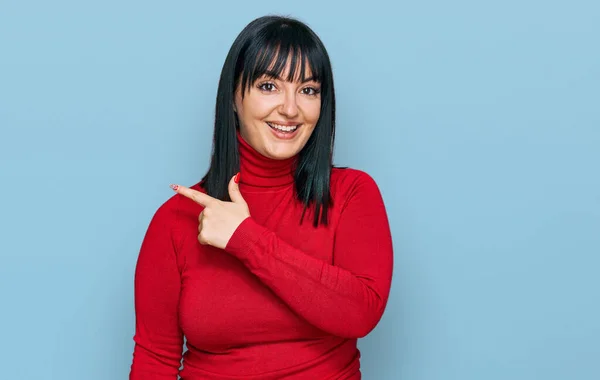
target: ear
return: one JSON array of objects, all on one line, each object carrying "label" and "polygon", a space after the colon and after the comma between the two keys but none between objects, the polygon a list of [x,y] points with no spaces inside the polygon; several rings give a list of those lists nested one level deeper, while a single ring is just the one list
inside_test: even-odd
[{"label": "ear", "polygon": [[239,89],[241,85],[242,84],[238,84],[238,88],[234,91],[232,104],[233,106],[233,110],[237,115],[237,103],[240,89],[239,91]]}]

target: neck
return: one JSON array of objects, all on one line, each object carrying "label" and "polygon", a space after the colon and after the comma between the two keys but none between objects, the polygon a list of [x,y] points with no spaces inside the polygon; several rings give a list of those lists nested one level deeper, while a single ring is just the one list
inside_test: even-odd
[{"label": "neck", "polygon": [[246,142],[238,130],[237,135],[240,158],[240,184],[249,186],[270,188],[288,185],[294,183],[294,170],[297,157],[296,156],[286,159],[278,160],[267,157],[261,154]]}]

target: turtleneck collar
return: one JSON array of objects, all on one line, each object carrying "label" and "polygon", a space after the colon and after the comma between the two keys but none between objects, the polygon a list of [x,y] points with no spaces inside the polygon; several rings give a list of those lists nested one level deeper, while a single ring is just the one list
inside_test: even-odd
[{"label": "turtleneck collar", "polygon": [[294,167],[297,156],[282,160],[278,160],[266,157],[258,152],[245,141],[238,129],[237,135],[240,158],[240,184],[245,185],[268,188],[288,185],[294,182]]}]

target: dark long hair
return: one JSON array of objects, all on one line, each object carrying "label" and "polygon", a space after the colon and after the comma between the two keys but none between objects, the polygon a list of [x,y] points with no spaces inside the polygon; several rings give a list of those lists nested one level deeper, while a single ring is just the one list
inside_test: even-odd
[{"label": "dark long hair", "polygon": [[328,224],[328,210],[332,203],[330,192],[330,181],[335,133],[335,100],[332,68],[328,54],[320,38],[305,24],[293,18],[277,16],[264,16],[251,21],[240,33],[232,45],[223,65],[217,93],[213,143],[210,167],[202,180],[202,185],[208,194],[218,199],[229,200],[228,189],[229,179],[239,171],[240,165],[237,136],[238,121],[234,109],[235,90],[241,84],[242,95],[263,74],[281,76],[291,58],[288,80],[296,78],[305,79],[307,63],[314,79],[321,84],[321,102],[320,117],[311,136],[299,154],[294,176],[296,196],[304,205],[303,217],[308,207],[314,207],[313,225]]}]

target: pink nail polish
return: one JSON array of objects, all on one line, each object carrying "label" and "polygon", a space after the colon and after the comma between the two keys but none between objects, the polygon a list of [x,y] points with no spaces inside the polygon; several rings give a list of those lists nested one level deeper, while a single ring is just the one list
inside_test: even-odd
[{"label": "pink nail polish", "polygon": [[178,185],[173,184],[169,186],[175,191],[177,191],[178,187]]}]

